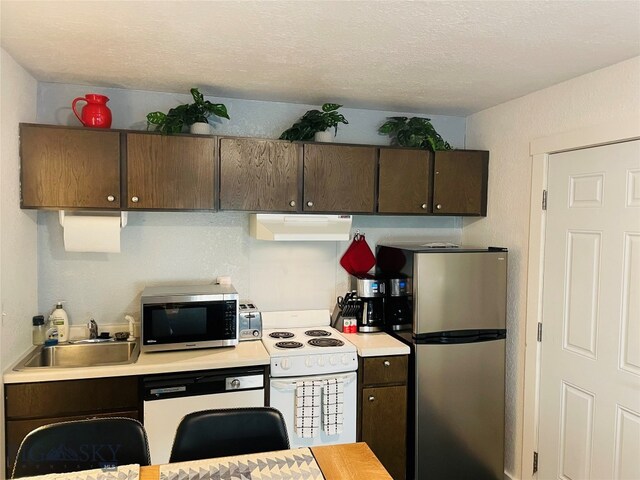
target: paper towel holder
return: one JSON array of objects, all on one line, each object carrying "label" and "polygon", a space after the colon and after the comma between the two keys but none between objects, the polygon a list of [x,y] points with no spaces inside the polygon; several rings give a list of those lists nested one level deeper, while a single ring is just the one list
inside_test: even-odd
[{"label": "paper towel holder", "polygon": [[[120,227],[123,228],[127,225],[128,216],[128,212],[124,211],[120,211]],[[62,227],[64,227],[65,211],[60,209],[59,214],[59,222]]]}]

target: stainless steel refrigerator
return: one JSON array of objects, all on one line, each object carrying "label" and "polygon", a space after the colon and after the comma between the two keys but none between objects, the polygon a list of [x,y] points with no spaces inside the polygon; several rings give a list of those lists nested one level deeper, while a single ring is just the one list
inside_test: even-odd
[{"label": "stainless steel refrigerator", "polygon": [[397,334],[411,346],[409,439],[409,478],[424,479],[502,479],[504,467],[504,399],[507,250],[503,248],[428,248],[422,245],[377,246],[377,267],[380,274],[402,274],[413,279],[413,331]]}]

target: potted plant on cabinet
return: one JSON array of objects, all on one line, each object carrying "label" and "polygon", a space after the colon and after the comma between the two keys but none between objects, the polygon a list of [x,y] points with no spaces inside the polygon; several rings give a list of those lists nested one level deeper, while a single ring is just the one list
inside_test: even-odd
[{"label": "potted plant on cabinet", "polygon": [[291,141],[307,141],[313,139],[316,141],[331,142],[332,138],[330,129],[334,128],[334,137],[337,133],[337,128],[339,123],[348,124],[348,122],[342,114],[337,111],[342,105],[330,103],[326,103],[322,105],[322,111],[316,110],[309,110],[295,123],[288,129],[283,132],[279,138]]},{"label": "potted plant on cabinet", "polygon": [[204,99],[204,95],[196,88],[192,88],[190,91],[194,100],[193,104],[183,104],[169,110],[166,114],[162,112],[152,112],[147,115],[147,119],[148,127],[155,125],[155,131],[167,134],[181,133],[186,125],[190,128],[190,133],[207,134],[211,134],[211,127],[208,120],[210,116],[214,115],[218,117],[229,119],[228,113],[224,104],[216,104]]},{"label": "potted plant on cabinet", "polygon": [[434,152],[438,150],[450,150],[452,146],[438,134],[428,118],[416,117],[409,118],[405,117],[389,117],[387,121],[377,129],[380,134],[391,136],[391,144],[407,147],[426,149]]}]

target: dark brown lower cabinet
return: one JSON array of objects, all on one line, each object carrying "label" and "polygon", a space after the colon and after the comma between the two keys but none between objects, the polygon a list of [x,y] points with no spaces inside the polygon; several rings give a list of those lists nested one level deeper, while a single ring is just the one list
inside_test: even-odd
[{"label": "dark brown lower cabinet", "polygon": [[374,357],[360,358],[359,370],[358,441],[366,442],[390,474],[396,480],[406,479],[406,473],[407,403],[407,356],[387,356],[385,357]]},{"label": "dark brown lower cabinet", "polygon": [[126,417],[141,420],[141,405],[137,376],[91,379],[17,384],[5,384],[6,450],[6,460],[7,478],[10,478],[18,449],[25,436],[34,429],[44,425],[66,421],[100,417]]}]

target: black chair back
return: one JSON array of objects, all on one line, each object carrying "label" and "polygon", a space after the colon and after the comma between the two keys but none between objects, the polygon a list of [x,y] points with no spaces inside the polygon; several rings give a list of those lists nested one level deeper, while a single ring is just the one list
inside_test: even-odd
[{"label": "black chair back", "polygon": [[19,447],[12,475],[13,478],[54,473],[61,473],[131,464],[150,465],[150,457],[146,433],[141,423],[130,418],[112,417],[63,422],[47,425],[35,429],[26,436]]},{"label": "black chair back", "polygon": [[284,419],[280,411],[270,407],[245,408],[210,410],[192,413],[184,417],[178,427],[169,462],[178,462],[220,457],[264,452],[289,449],[289,442]]}]

